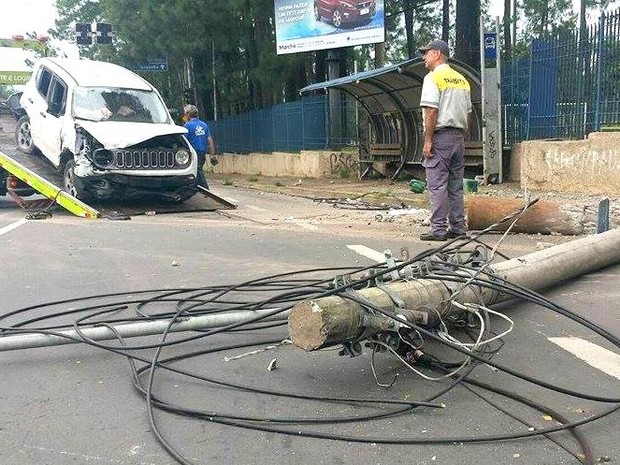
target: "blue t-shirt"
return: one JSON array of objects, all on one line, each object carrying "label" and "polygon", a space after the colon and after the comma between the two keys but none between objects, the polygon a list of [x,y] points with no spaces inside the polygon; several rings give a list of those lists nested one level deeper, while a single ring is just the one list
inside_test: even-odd
[{"label": "blue t-shirt", "polygon": [[187,136],[190,143],[198,153],[206,153],[208,150],[208,139],[210,136],[210,130],[207,124],[203,121],[197,118],[193,118],[184,124],[184,127],[188,129],[188,134]]}]

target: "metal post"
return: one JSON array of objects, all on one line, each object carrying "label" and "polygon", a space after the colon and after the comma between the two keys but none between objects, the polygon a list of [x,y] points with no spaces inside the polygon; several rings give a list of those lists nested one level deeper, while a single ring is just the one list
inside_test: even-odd
[{"label": "metal post", "polygon": [[214,121],[218,121],[218,112],[217,91],[216,73],[215,64],[216,66],[215,53],[214,42],[215,41],[211,40],[212,58],[212,75],[213,97],[213,105]]},{"label": "metal post", "polygon": [[[340,141],[342,135],[341,120],[342,109],[339,104],[340,94],[338,90],[334,89],[328,89],[329,111],[329,132],[330,140],[333,146],[334,139],[338,139]],[[340,58],[335,50],[328,50],[327,57],[328,80],[332,80],[340,77]]]},{"label": "metal post", "polygon": [[[113,326],[118,334],[124,338],[162,334],[170,326],[169,332],[201,330],[226,326],[231,324],[254,320],[259,317],[267,315],[263,321],[271,321],[286,320],[289,311],[278,312],[274,309],[265,310],[234,312],[192,317],[170,325],[170,320],[160,320],[119,325]],[[74,330],[56,331],[66,337],[35,333],[0,337],[0,351],[4,351],[69,344],[82,342],[82,337]],[[97,341],[117,339],[113,331],[103,326],[96,327],[86,327],[81,331],[86,338]]]},{"label": "metal post", "polygon": [[601,233],[609,230],[609,213],[610,203],[609,198],[604,198],[599,202],[598,211],[598,216],[597,233]]},{"label": "metal post", "polygon": [[497,52],[497,58],[496,63],[497,77],[496,81],[497,89],[497,98],[496,102],[497,106],[497,142],[499,155],[498,178],[499,183],[503,183],[503,157],[504,135],[502,129],[502,85],[501,87],[502,71],[501,61],[502,57],[501,48],[499,45],[500,41],[500,19],[498,15],[496,19]]},{"label": "metal post", "polygon": [[594,131],[600,131],[601,121],[600,109],[601,103],[602,81],[602,76],[604,56],[604,38],[605,16],[605,12],[601,10],[601,14],[599,20],[599,25],[597,49],[597,68],[596,91],[595,117],[594,126]]}]

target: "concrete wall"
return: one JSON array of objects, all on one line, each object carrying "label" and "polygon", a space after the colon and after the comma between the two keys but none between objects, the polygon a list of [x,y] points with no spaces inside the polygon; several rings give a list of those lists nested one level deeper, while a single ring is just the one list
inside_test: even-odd
[{"label": "concrete wall", "polygon": [[511,180],[520,181],[522,188],[561,192],[571,192],[613,196],[620,195],[620,132],[591,133],[586,140],[574,141],[527,141],[516,145],[513,149],[511,160]]},{"label": "concrete wall", "polygon": [[251,153],[246,155],[225,153],[217,156],[218,164],[212,167],[213,172],[225,174],[241,174],[271,176],[287,176],[317,178],[340,175],[344,171],[358,171],[359,158],[357,153],[336,151],[302,151],[298,153],[287,153],[281,152],[267,153]]}]

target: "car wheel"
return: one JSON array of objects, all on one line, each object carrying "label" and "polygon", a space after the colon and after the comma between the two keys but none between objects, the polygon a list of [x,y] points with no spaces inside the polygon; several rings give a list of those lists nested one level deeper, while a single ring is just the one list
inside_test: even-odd
[{"label": "car wheel", "polygon": [[70,160],[66,162],[63,171],[63,184],[65,191],[74,197],[79,199],[83,201],[86,197],[85,193],[79,188],[77,186],[75,182],[75,174],[74,172],[75,164],[74,160]]},{"label": "car wheel", "polygon": [[3,196],[7,194],[7,182],[8,172],[7,172],[1,168],[0,169],[0,196]]},{"label": "car wheel", "polygon": [[320,11],[318,6],[316,4],[314,7],[314,13],[315,19],[316,21],[320,21],[321,17]]},{"label": "car wheel", "polygon": [[338,28],[339,27],[342,25],[342,16],[341,12],[337,9],[336,9],[333,14],[332,17],[332,22],[334,26]]},{"label": "car wheel", "polygon": [[36,150],[32,137],[31,132],[31,126],[30,121],[28,116],[23,116],[18,120],[17,125],[15,131],[15,142],[18,149],[22,152],[28,154],[34,154]]}]

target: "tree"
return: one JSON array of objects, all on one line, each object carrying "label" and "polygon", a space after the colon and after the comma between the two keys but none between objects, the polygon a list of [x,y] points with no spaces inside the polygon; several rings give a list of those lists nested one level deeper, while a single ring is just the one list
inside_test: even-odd
[{"label": "tree", "polygon": [[521,9],[525,23],[524,38],[528,41],[534,37],[542,37],[554,35],[563,32],[571,32],[575,30],[577,17],[572,8],[572,0],[523,0]]}]

